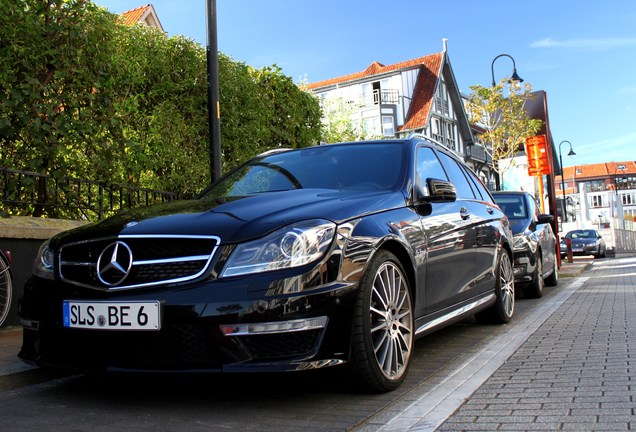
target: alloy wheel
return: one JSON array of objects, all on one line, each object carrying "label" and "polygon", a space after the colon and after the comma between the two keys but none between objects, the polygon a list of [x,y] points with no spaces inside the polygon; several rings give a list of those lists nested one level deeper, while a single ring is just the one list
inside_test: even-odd
[{"label": "alloy wheel", "polygon": [[407,283],[400,269],[391,262],[385,262],[377,270],[372,287],[370,302],[370,334],[376,361],[383,375],[390,380],[398,379],[406,371],[413,343],[413,323],[411,299]]}]

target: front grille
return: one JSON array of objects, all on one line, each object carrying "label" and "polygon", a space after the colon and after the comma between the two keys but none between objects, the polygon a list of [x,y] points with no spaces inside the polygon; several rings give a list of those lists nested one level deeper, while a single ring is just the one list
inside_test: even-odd
[{"label": "front grille", "polygon": [[59,275],[63,281],[80,286],[104,290],[120,290],[172,283],[185,282],[201,276],[206,272],[219,243],[219,238],[214,236],[166,236],[144,235],[121,235],[114,238],[99,239],[68,244],[61,247],[59,254]]}]

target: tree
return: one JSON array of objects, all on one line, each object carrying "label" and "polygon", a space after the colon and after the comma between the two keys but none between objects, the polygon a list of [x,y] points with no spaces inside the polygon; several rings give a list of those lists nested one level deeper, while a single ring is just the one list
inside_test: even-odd
[{"label": "tree", "polygon": [[[113,185],[120,183],[193,195],[210,182],[207,112],[206,48],[183,36],[169,37],[156,29],[139,24],[131,27],[119,23],[117,16],[87,0],[1,0],[0,5],[0,166],[60,177],[84,178]],[[258,153],[276,147],[301,147],[317,143],[320,136],[320,113],[317,98],[296,86],[276,65],[258,70],[220,54],[219,66],[223,171],[228,171]],[[39,205],[18,214],[70,217],[57,209],[45,208]],[[51,193],[41,184],[37,194],[43,204]]]},{"label": "tree", "polygon": [[335,99],[328,99],[324,100],[321,111],[322,115],[321,142],[329,143],[355,141],[359,140],[378,139],[382,138],[366,130],[360,122],[354,121],[353,115],[355,112],[354,108],[345,102],[340,97]]},{"label": "tree", "polygon": [[[525,107],[526,102],[532,99],[532,88],[530,84],[521,85],[512,83],[504,79],[497,85],[493,87],[472,86],[467,106],[467,112],[472,123],[482,126],[486,131],[483,136],[484,140],[491,145],[485,148],[492,158],[494,170],[501,175],[511,168],[515,154],[519,152],[526,138],[534,135],[540,130],[543,123],[541,119],[531,119]],[[504,96],[504,89],[508,94]]]}]

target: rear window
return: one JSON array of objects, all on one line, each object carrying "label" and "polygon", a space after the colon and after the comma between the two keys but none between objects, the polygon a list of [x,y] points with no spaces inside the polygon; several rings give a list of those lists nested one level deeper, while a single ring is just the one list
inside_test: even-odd
[{"label": "rear window", "polygon": [[495,200],[496,202],[509,219],[527,219],[528,217],[527,209],[524,202],[524,197],[520,195],[495,195]]}]

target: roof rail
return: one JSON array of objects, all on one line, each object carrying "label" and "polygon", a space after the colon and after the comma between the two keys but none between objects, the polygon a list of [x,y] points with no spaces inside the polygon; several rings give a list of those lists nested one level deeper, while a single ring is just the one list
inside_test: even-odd
[{"label": "roof rail", "polygon": [[413,132],[415,133],[410,133],[407,137],[407,139],[418,138],[423,139],[439,146],[441,146],[447,149],[449,149],[449,148],[445,146],[440,142],[430,137],[424,135],[420,133],[417,133]]},{"label": "roof rail", "polygon": [[291,150],[293,150],[293,148],[292,148],[280,147],[282,148],[277,148],[268,150],[261,153],[256,156],[259,157],[267,156],[278,153],[285,152]]},{"label": "roof rail", "polygon": [[410,133],[407,137],[406,139],[419,138],[425,140],[434,144],[462,159],[465,157],[462,154],[455,150],[446,146],[440,142],[434,139],[424,135],[420,133]]}]

